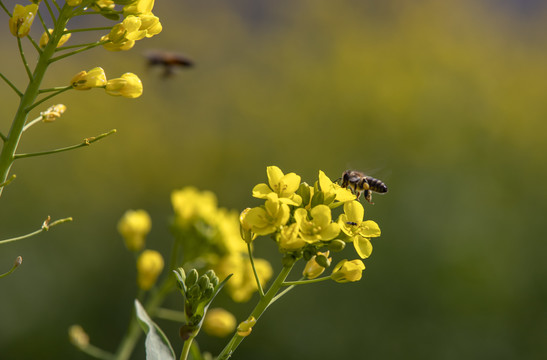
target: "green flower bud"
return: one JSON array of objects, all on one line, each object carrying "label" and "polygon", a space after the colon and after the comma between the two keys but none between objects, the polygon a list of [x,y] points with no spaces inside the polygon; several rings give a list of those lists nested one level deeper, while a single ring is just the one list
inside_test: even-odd
[{"label": "green flower bud", "polygon": [[209,279],[206,275],[201,275],[198,281],[198,282],[199,287],[202,292],[206,290],[210,284],[210,280]]},{"label": "green flower bud", "polygon": [[185,283],[186,283],[187,288],[191,287],[193,285],[197,282],[199,274],[198,273],[196,269],[193,269],[187,274]]},{"label": "green flower bud", "polygon": [[220,282],[219,278],[216,275],[212,278],[210,278],[211,282],[211,284],[212,284],[214,288],[216,288]]},{"label": "green flower bud", "polygon": [[328,249],[331,251],[336,252],[342,251],[345,248],[346,244],[344,241],[338,239],[334,239],[336,240],[332,240],[328,245]]},{"label": "green flower bud", "polygon": [[329,259],[325,255],[321,254],[318,254],[315,259],[318,265],[323,266],[321,267],[325,268],[329,267],[331,263]]},{"label": "green flower bud", "polygon": [[212,284],[208,284],[210,285],[204,290],[203,294],[203,298],[206,300],[208,300],[213,296],[214,292],[214,286]]},{"label": "green flower bud", "polygon": [[294,255],[288,253],[283,256],[282,261],[283,266],[289,266],[293,264],[297,260],[294,256]]},{"label": "green flower bud", "polygon": [[201,291],[199,285],[197,284],[193,284],[188,290],[187,295],[189,300],[191,301],[199,299],[201,295]]},{"label": "green flower bud", "polygon": [[305,260],[308,261],[316,254],[316,249],[312,249],[308,248],[304,250],[302,255]]},{"label": "green flower bud", "polygon": [[311,206],[312,208],[318,205],[324,204],[324,193],[320,191],[314,194],[311,201]]}]

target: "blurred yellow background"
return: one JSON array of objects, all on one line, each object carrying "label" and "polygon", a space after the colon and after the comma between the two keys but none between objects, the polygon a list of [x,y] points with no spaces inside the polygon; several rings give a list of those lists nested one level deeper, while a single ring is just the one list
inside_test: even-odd
[{"label": "blurred yellow background", "polygon": [[[0,247],[0,273],[8,270],[16,256],[23,255],[23,264],[14,274],[0,281],[0,359],[88,359],[69,344],[66,329],[75,322],[84,326],[94,344],[113,352],[125,330],[136,291],[134,261],[116,231],[116,223],[127,209],[146,208],[154,222],[147,246],[167,254],[172,244],[167,225],[171,214],[170,191],[189,185],[216,192],[221,206],[239,210],[259,203],[250,196],[253,185],[266,181],[266,166],[275,165],[312,183],[321,168],[334,180],[347,168],[365,171],[387,183],[390,193],[374,197],[375,206],[365,205],[366,218],[377,221],[382,230],[361,282],[350,284],[323,283],[298,288],[269,309],[235,354],[234,359],[463,359],[539,359],[547,357],[546,209],[547,57],[547,3],[529,0],[311,1],[157,1],[154,10],[165,28],[159,36],[141,41],[130,52],[110,53],[99,48],[53,65],[43,87],[66,85],[75,73],[101,65],[110,79],[128,71],[138,74],[144,83],[144,96],[135,100],[110,97],[100,90],[65,93],[50,103],[63,103],[69,107],[61,119],[52,124],[39,124],[25,133],[19,152],[37,151],[74,144],[114,128],[119,132],[86,148],[57,155],[18,161],[12,170],[18,178],[6,188],[0,202],[0,239],[36,230],[48,214],[56,219],[73,215],[74,220],[37,237]],[[146,70],[143,53],[150,48],[186,53],[197,66],[164,80],[160,71]],[[0,16],[6,28],[0,40],[2,72],[23,88],[26,81],[14,38],[7,32],[7,15]],[[1,131],[6,135],[18,100],[5,83],[0,88]],[[275,269],[280,269],[278,251],[268,238],[257,242],[256,255],[270,259]],[[240,322],[247,316],[256,298],[245,306],[221,297],[218,304],[231,308]],[[200,347],[217,355],[226,342],[200,334]],[[159,321],[179,354],[181,347],[177,324]],[[144,359],[144,346],[140,344],[133,359]],[[172,296],[169,305],[180,309],[180,298]],[[30,34],[39,38],[39,25]],[[349,248],[344,257],[356,257]]]}]

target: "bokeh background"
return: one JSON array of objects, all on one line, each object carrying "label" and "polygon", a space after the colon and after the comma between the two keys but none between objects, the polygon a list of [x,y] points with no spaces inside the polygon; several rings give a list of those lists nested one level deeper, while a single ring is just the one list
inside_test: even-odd
[{"label": "bokeh background", "polygon": [[[6,188],[0,202],[0,239],[36,230],[48,214],[55,218],[73,216],[74,220],[37,237],[0,247],[0,270],[7,271],[16,256],[23,255],[23,266],[0,283],[0,359],[88,359],[68,343],[67,327],[78,322],[86,329],[95,345],[113,351],[124,333],[135,293],[134,262],[116,231],[116,222],[127,209],[146,208],[154,222],[147,246],[167,253],[172,241],[167,227],[171,214],[170,191],[189,185],[216,192],[221,206],[239,210],[259,203],[249,195],[253,186],[266,180],[266,165],[276,165],[287,172],[296,172],[311,184],[321,168],[334,180],[347,168],[366,171],[386,182],[391,191],[366,207],[366,217],[377,221],[382,229],[361,282],[347,285],[324,283],[299,288],[267,311],[251,336],[237,350],[234,359],[322,359],[345,358],[382,359],[547,359],[546,179],[547,125],[547,4],[539,0],[350,1],[290,0],[157,1],[154,10],[165,28],[159,36],[138,42],[131,52],[111,53],[98,49],[55,64],[43,86],[65,85],[76,72],[102,65],[110,79],[129,71],[139,74],[146,90],[141,98],[134,100],[110,97],[100,90],[66,93],[54,100],[68,105],[67,112],[57,123],[35,126],[22,138],[21,153],[78,143],[82,139],[116,128],[118,133],[86,148],[54,156],[21,160],[12,168],[18,179]],[[158,48],[185,53],[197,63],[195,68],[168,79],[145,68],[142,51]],[[2,72],[22,87],[26,83],[14,38],[7,32],[7,16],[0,14],[5,29],[0,39]],[[1,131],[7,133],[18,98],[3,84],[0,99]],[[280,269],[278,251],[267,239],[256,244],[257,256],[269,258],[275,269]],[[247,305],[235,304],[223,296],[218,304],[231,308],[242,321],[257,297]],[[201,335],[199,345],[217,355],[226,342]],[[178,325],[160,321],[179,353]],[[144,347],[140,344],[133,359],[144,359]],[[168,300],[172,307],[180,306],[176,295]],[[349,248],[344,257],[356,256]],[[32,34],[39,38],[38,25]]]}]

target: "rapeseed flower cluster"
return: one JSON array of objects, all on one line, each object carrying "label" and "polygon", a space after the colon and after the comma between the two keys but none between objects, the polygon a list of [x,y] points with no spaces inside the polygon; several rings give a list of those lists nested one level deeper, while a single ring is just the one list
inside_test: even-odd
[{"label": "rapeseed flower cluster", "polygon": [[[323,171],[319,171],[318,180],[311,186],[301,181],[301,177],[293,173],[285,174],[277,166],[269,166],[267,169],[268,183],[260,183],[253,188],[252,195],[265,201],[262,205],[244,210],[240,217],[241,233],[245,242],[253,242],[257,236],[268,235],[276,242],[281,253],[296,260],[302,257],[309,261],[303,275],[309,279],[317,278],[330,263],[329,252],[321,253],[320,251],[329,250],[334,252],[342,250],[346,243],[352,243],[357,253],[362,260],[369,257],[372,251],[371,238],[380,236],[380,228],[373,220],[364,220],[364,208],[351,191],[332,181]],[[364,266],[361,260],[343,261],[334,268],[332,279],[339,282],[358,281]],[[343,206],[343,212],[334,220],[333,210]]]},{"label": "rapeseed flower cluster", "polygon": [[[189,264],[193,267],[213,269],[220,279],[225,279],[228,275],[234,274],[226,285],[227,292],[235,302],[246,302],[258,288],[253,274],[253,270],[249,262],[247,245],[241,241],[239,219],[237,212],[218,207],[216,196],[212,192],[199,190],[193,187],[186,187],[171,193],[171,200],[174,211],[174,215],[171,228],[176,240],[181,245],[185,264]],[[255,266],[261,282],[266,283],[271,277],[273,272],[270,264],[264,259],[255,259]]]}]

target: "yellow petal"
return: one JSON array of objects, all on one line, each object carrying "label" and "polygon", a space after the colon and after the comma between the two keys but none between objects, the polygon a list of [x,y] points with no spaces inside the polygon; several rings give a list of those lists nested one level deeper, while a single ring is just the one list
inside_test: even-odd
[{"label": "yellow petal", "polygon": [[353,241],[355,249],[358,254],[362,259],[367,258],[371,255],[373,248],[369,238],[364,237],[360,236],[357,236]]}]

